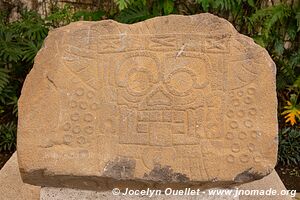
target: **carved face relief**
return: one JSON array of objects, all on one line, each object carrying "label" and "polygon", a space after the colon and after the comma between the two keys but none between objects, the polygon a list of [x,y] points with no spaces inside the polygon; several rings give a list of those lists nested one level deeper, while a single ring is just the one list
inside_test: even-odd
[{"label": "carved face relief", "polygon": [[[117,88],[117,103],[119,108],[123,113],[124,119],[120,120],[125,128],[120,131],[120,142],[156,146],[164,146],[169,147],[179,142],[184,143],[180,138],[184,135],[192,137],[196,137],[194,130],[188,129],[188,122],[189,118],[194,118],[193,112],[198,109],[203,109],[205,102],[203,94],[204,88],[208,86],[207,71],[210,67],[209,59],[204,55],[191,55],[185,54],[180,57],[176,57],[176,54],[166,54],[164,58],[158,58],[155,54],[146,52],[144,53],[137,53],[126,55],[116,64],[115,73],[115,80]],[[134,112],[136,120],[129,126],[130,121],[127,116]],[[149,135],[146,137],[137,137],[140,135]],[[200,138],[194,138],[195,143]],[[136,134],[136,138],[131,136]],[[176,139],[178,134],[181,135]],[[134,129],[127,129],[131,127]]]},{"label": "carved face relief", "polygon": [[[191,16],[167,16],[132,25],[124,25],[108,20],[93,23],[79,22],[52,32],[38,56],[32,74],[25,83],[25,89],[21,99],[19,132],[22,132],[18,149],[23,163],[28,167],[28,174],[36,168],[49,170],[49,174],[65,175],[71,178],[65,185],[74,185],[73,177],[85,177],[88,187],[106,187],[108,178],[116,180],[124,179],[148,181],[167,181],[158,172],[168,172],[167,178],[172,178],[171,182],[194,181],[232,182],[241,178],[251,168],[254,174],[266,174],[276,159],[276,144],[273,140],[276,134],[276,102],[274,67],[267,53],[248,38],[239,34],[225,21],[207,14]],[[28,155],[36,154],[38,162],[31,165],[21,152],[25,150]],[[51,180],[44,177],[35,180]],[[30,139],[35,146],[27,144]],[[268,110],[271,112],[258,112],[261,110]],[[41,133],[38,138],[35,133]]]},{"label": "carved face relief", "polygon": [[[207,170],[201,176],[207,179],[213,174],[217,174],[216,170],[207,169],[213,162],[209,157],[218,157],[221,151],[219,147],[226,146],[222,139],[228,135],[229,140],[233,134],[229,129],[238,130],[239,123],[231,118],[227,120],[225,115],[226,93],[248,86],[256,78],[256,71],[252,62],[244,58],[246,54],[226,58],[229,52],[229,38],[208,36],[205,42],[201,42],[201,37],[194,35],[190,36],[186,35],[183,41],[178,40],[184,36],[170,35],[154,35],[147,39],[142,35],[131,36],[127,35],[121,37],[103,36],[103,42],[99,42],[100,48],[92,45],[88,51],[97,50],[99,58],[94,53],[88,54],[78,60],[73,58],[78,49],[71,46],[66,49],[67,64],[74,73],[79,75],[79,81],[86,82],[86,85],[95,88],[95,96],[100,100],[96,103],[94,114],[89,113],[95,122],[84,130],[94,131],[100,134],[104,143],[109,138],[115,141],[114,150],[108,150],[117,156],[121,156],[126,148],[126,155],[135,159],[144,168],[150,170],[157,164],[168,166],[174,166],[188,174],[195,173],[202,168]],[[187,163],[195,163],[195,169],[186,171]],[[234,154],[240,150],[238,143],[234,143],[233,150]],[[229,154],[223,162],[231,162],[233,155]],[[232,102],[234,106],[238,106],[239,100],[234,98]],[[138,155],[133,152],[136,147],[140,148]],[[250,118],[245,122],[249,127],[252,122]],[[178,48],[176,43],[186,43]],[[245,97],[249,102],[253,97]],[[111,147],[103,145],[104,150]],[[228,117],[233,112],[229,110]],[[78,65],[78,69],[72,67]],[[178,164],[178,160],[184,163]]]}]

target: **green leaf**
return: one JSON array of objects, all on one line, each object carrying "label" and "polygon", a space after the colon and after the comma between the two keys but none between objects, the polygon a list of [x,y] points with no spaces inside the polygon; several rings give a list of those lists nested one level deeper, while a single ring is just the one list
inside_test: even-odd
[{"label": "green leaf", "polygon": [[299,32],[300,30],[300,8],[299,11],[296,12],[295,18],[297,21],[297,32]]},{"label": "green leaf", "polygon": [[117,4],[120,11],[125,10],[123,9],[128,8],[128,5],[132,3],[131,2],[130,0],[115,0],[116,5]]},{"label": "green leaf", "polygon": [[277,90],[282,90],[286,88],[288,84],[284,75],[280,73],[278,73],[276,80],[276,84]]},{"label": "green leaf", "polygon": [[254,8],[255,6],[254,0],[247,0],[248,5],[249,5]]},{"label": "green leaf", "polygon": [[82,19],[88,21],[92,20],[93,21],[101,20],[101,19],[105,14],[105,12],[100,10],[98,11],[93,12],[83,11],[79,11],[75,13],[73,17],[76,21]]},{"label": "green leaf", "polygon": [[284,42],[281,40],[276,40],[274,45],[274,49],[275,51],[278,55],[282,55],[284,51]]},{"label": "green leaf", "polygon": [[0,68],[0,96],[2,91],[7,85],[8,85],[10,76],[9,76],[8,72],[10,72],[6,69],[2,68]]},{"label": "green leaf", "polygon": [[300,162],[300,153],[299,149],[300,145],[300,139],[299,141],[300,131],[297,129],[285,128],[279,131],[279,142],[278,157],[279,161],[283,163],[284,164],[289,164],[293,163],[296,164]]},{"label": "green leaf", "polygon": [[[261,33],[267,38],[269,37],[271,32],[271,28],[275,26],[276,24],[284,26],[286,22],[286,20],[291,15],[291,11],[292,12],[290,7],[284,4],[277,4],[279,5],[264,8],[256,11],[250,18],[250,19],[254,24],[261,25],[262,28]],[[280,29],[280,26],[276,28]]]},{"label": "green leaf", "polygon": [[42,46],[41,42],[40,44],[35,44],[35,43],[31,41],[27,41],[24,45],[23,50],[23,55],[24,55],[22,59],[24,61],[30,62],[33,63],[34,58],[41,47]]},{"label": "green leaf", "polygon": [[17,128],[15,123],[13,122],[11,122],[6,124],[0,125],[0,151],[14,151],[16,147],[16,132]]},{"label": "green leaf", "polygon": [[172,0],[164,0],[163,8],[165,16],[166,15],[167,15],[171,13],[172,13],[172,12],[174,8],[174,1]]},{"label": "green leaf", "polygon": [[14,96],[10,96],[9,98],[9,102],[8,100],[7,105],[11,105],[12,107],[12,114],[14,114],[17,118],[18,114],[18,97]]},{"label": "green leaf", "polygon": [[298,76],[293,85],[295,87],[300,88],[300,76]]},{"label": "green leaf", "polygon": [[288,40],[292,41],[295,40],[295,39],[297,35],[297,27],[296,23],[289,23],[286,31],[288,35]]},{"label": "green leaf", "polygon": [[151,17],[153,16],[149,13],[147,6],[145,5],[141,2],[139,2],[120,12],[120,13],[116,18],[119,22],[126,23],[133,23],[137,22],[142,21]]},{"label": "green leaf", "polygon": [[208,12],[209,6],[210,6],[209,1],[210,0],[196,0],[197,3],[200,4],[204,12]]},{"label": "green leaf", "polygon": [[299,47],[298,51],[294,52],[289,59],[289,66],[293,67],[295,66],[300,67],[300,49]]},{"label": "green leaf", "polygon": [[255,42],[261,46],[265,48],[266,46],[266,44],[264,38],[261,36],[254,36],[252,37]]}]

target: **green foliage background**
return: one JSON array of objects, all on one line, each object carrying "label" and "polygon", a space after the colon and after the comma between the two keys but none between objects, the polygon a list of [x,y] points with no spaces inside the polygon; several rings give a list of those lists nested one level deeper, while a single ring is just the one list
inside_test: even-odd
[{"label": "green foliage background", "polygon": [[[58,8],[54,7],[49,15],[43,18],[38,14],[32,11],[23,11],[19,20],[10,23],[6,14],[1,11],[0,22],[0,151],[13,151],[15,147],[17,116],[17,103],[20,93],[22,85],[26,76],[32,67],[34,58],[41,46],[50,29],[56,28],[79,20],[94,20],[113,19],[123,23],[133,23],[141,21],[157,16],[173,14],[180,14],[189,15],[206,12],[209,12],[224,18],[230,21],[240,33],[247,35],[253,38],[257,43],[266,48],[277,66],[277,89],[279,104],[278,108],[280,129],[279,136],[279,161],[283,163],[292,164],[300,164],[300,132],[298,123],[292,126],[286,123],[284,118],[281,114],[284,110],[287,102],[292,97],[293,103],[292,107],[296,109],[299,104],[298,96],[300,92],[300,1],[296,0],[292,0],[288,1],[284,0],[279,1],[259,0],[196,0],[192,1],[170,0],[115,0],[110,6],[92,11],[74,11],[72,6],[66,5],[62,8]],[[297,122],[300,121],[300,114],[296,118]]]}]

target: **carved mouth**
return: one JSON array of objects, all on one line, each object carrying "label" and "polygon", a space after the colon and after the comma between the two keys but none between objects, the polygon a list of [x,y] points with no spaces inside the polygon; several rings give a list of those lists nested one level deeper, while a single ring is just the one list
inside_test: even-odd
[{"label": "carved mouth", "polygon": [[144,110],[142,111],[138,111],[138,122],[160,122],[179,123],[184,123],[186,118],[186,111],[182,110]]}]

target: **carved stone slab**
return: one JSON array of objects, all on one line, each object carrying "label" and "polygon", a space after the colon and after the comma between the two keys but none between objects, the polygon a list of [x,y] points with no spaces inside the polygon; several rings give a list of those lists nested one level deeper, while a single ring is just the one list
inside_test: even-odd
[{"label": "carved stone slab", "polygon": [[36,57],[34,66],[25,82],[19,104],[18,153],[21,173],[24,181],[36,185],[105,190],[125,183],[126,187],[158,187],[168,184],[173,186],[200,185],[204,187],[212,187],[228,185],[255,180],[269,174],[276,162],[277,142],[277,104],[275,88],[275,66],[266,50],[254,43],[252,39],[238,33],[228,21],[209,14],[201,14],[192,16],[175,16],[159,17],[131,25],[121,24],[111,20],[96,22],[77,22],[50,32],[43,47]]}]

